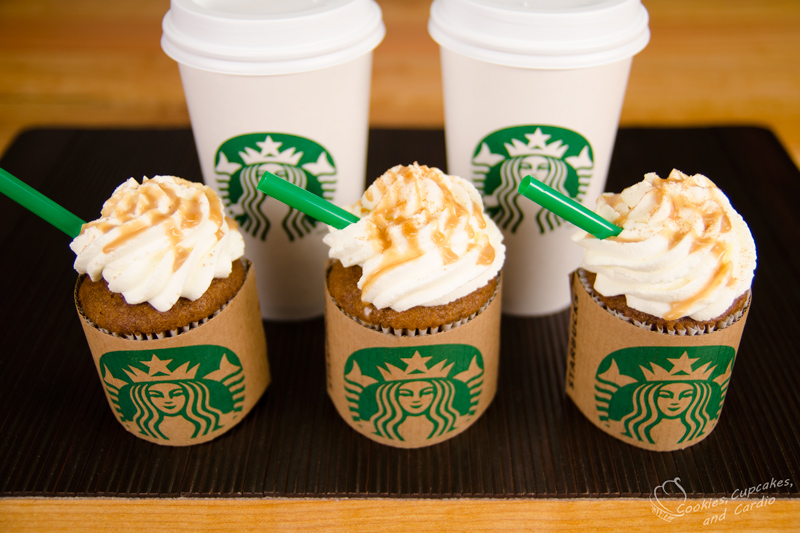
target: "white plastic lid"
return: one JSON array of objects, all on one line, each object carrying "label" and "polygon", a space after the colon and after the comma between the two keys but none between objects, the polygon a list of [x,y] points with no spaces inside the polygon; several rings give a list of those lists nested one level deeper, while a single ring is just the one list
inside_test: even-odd
[{"label": "white plastic lid", "polygon": [[430,35],[441,46],[471,58],[513,67],[552,69],[581,68],[609,63],[630,57],[642,50],[649,41],[648,14],[640,0],[433,0],[428,27]]},{"label": "white plastic lid", "polygon": [[169,57],[185,65],[204,70],[223,73],[249,75],[267,75],[297,73],[331,66],[351,60],[373,50],[383,39],[385,32],[380,8],[374,0],[171,0],[171,6],[163,20],[162,48]]}]

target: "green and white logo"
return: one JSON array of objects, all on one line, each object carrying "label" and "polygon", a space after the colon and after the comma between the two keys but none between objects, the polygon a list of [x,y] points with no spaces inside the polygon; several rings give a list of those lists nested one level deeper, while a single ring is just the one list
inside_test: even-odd
[{"label": "green and white logo", "polygon": [[659,443],[689,444],[711,430],[718,418],[727,392],[736,350],[729,346],[701,346],[697,347],[638,347],[622,349],[607,356],[599,365],[595,381],[595,400],[600,422],[613,431],[625,437],[652,444]]},{"label": "green and white logo", "polygon": [[123,425],[132,431],[155,439],[174,440],[180,436],[200,437],[228,426],[240,416],[245,395],[244,373],[238,357],[228,349],[213,344],[155,350],[121,351],[105,353],[100,359],[101,377],[113,407]]},{"label": "green and white logo", "polygon": [[414,435],[421,435],[426,440],[441,436],[460,428],[475,415],[483,385],[484,370],[482,354],[475,347],[467,345],[434,345],[405,348],[368,348],[353,353],[347,360],[344,370],[346,396],[352,420],[367,432],[390,440],[407,441]]},{"label": "green and white logo", "polygon": [[[593,174],[594,164],[592,148],[587,140],[577,132],[555,126],[535,125],[526,125],[502,129],[491,133],[479,142],[472,159],[473,182],[482,194],[486,210],[501,229],[515,233],[524,219],[524,214],[519,202],[530,202],[519,197],[517,190],[522,177],[529,175],[550,186],[576,201],[581,201],[587,190]],[[539,232],[543,234],[561,225],[564,220],[545,209],[539,207],[536,216]]]},{"label": "green and white logo", "polygon": [[267,209],[268,197],[256,188],[265,170],[332,202],[336,188],[337,174],[333,158],[327,150],[312,140],[294,135],[278,133],[253,133],[238,136],[225,141],[219,148],[215,156],[215,167],[222,198],[232,216],[243,230],[258,239],[265,240],[272,225],[271,217],[276,218],[276,212],[280,212],[280,225],[290,241],[304,237],[316,226],[317,222],[314,218],[274,200],[277,210]]}]

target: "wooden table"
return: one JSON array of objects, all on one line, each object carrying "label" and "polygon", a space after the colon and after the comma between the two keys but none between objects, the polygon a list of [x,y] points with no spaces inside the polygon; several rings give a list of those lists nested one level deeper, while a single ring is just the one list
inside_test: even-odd
[{"label": "wooden table", "polygon": [[[0,5],[0,152],[21,129],[34,125],[187,125],[189,121],[176,64],[160,48],[161,20],[170,5],[168,0],[109,1],[95,0],[4,0]],[[796,162],[800,160],[800,4],[795,0],[644,0],[650,15],[651,43],[635,58],[621,119],[623,125],[756,124],[770,127],[788,148]],[[380,127],[442,127],[443,116],[438,48],[426,31],[430,0],[379,0],[387,29],[386,40],[375,50],[370,122]]]},{"label": "wooden table", "polygon": [[[189,126],[188,117],[176,65],[160,51],[160,21],[168,7],[168,0],[105,1],[6,0],[0,4],[0,151],[4,150],[22,129],[40,126],[123,126],[160,127]],[[788,1],[644,0],[651,17],[652,41],[634,62],[622,119],[624,126],[756,124],[772,129],[796,161],[800,163],[800,61],[800,2]],[[586,529],[613,530],[623,526],[643,528],[684,529],[686,524],[661,522],[652,515],[648,499],[426,499],[364,498],[348,499],[64,498],[24,498],[0,499],[0,529],[5,531],[69,529],[157,530],[284,529],[352,530],[359,526],[377,531]],[[372,126],[442,128],[443,119],[437,48],[426,32],[428,0],[380,0],[388,35],[375,54],[371,116]],[[779,498],[765,508],[737,514],[736,519],[715,525],[740,529],[793,529],[800,523],[800,501]],[[404,91],[394,90],[402,82]]]}]

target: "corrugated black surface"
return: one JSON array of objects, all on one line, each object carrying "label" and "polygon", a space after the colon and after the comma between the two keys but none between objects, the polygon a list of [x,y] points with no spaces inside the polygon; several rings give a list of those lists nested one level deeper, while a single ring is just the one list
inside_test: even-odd
[{"label": "corrugated black surface", "polygon": [[[620,190],[653,170],[665,177],[672,167],[713,177],[750,224],[760,251],[754,300],[721,421],[710,437],[684,452],[650,453],[624,444],[593,428],[564,395],[563,380],[568,314],[538,319],[503,317],[500,391],[487,413],[468,431],[438,446],[411,451],[383,447],[353,432],[339,417],[325,394],[323,324],[321,319],[291,324],[265,323],[274,380],[265,397],[238,427],[211,443],[188,448],[159,447],[129,435],[113,418],[104,396],[70,298],[75,277],[67,237],[7,200],[0,200],[0,239],[2,243],[3,343],[0,359],[0,496],[68,496],[497,497],[647,497],[656,485],[678,476],[691,497],[728,495],[771,480],[788,480],[792,485],[768,489],[758,494],[797,498],[800,479],[800,364],[796,345],[800,296],[800,226],[796,201],[800,174],[774,136],[764,129],[742,127],[685,129],[623,129],[619,135],[607,189]],[[0,165],[89,221],[117,184],[130,176],[169,174],[201,180],[191,131],[182,130],[32,130],[21,135],[2,159]],[[374,178],[391,165],[414,162],[445,167],[442,131],[376,130],[371,132],[368,177]]]}]

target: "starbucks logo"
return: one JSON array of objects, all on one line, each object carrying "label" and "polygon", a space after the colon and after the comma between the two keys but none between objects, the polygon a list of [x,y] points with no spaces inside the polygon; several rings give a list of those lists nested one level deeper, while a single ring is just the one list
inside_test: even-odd
[{"label": "starbucks logo", "polygon": [[639,347],[620,350],[607,356],[598,368],[595,381],[595,397],[600,423],[624,437],[651,444],[659,443],[690,444],[711,430],[717,422],[728,387],[735,355],[734,349],[729,346],[703,346],[699,347]]},{"label": "starbucks logo", "polygon": [[320,145],[308,139],[294,135],[277,133],[254,133],[234,137],[224,142],[217,151],[215,158],[215,167],[222,199],[242,230],[261,240],[265,241],[274,221],[280,220],[280,227],[290,241],[304,237],[318,224],[314,218],[274,200],[269,201],[273,206],[268,209],[269,197],[256,188],[263,173],[267,171],[332,202],[336,186],[336,170],[331,154]]},{"label": "starbucks logo", "polygon": [[476,348],[468,345],[435,345],[406,348],[368,348],[353,353],[346,362],[344,372],[347,401],[353,421],[366,431],[389,440],[402,441],[427,440],[444,435],[458,429],[475,415],[483,385],[484,368],[482,356]]},{"label": "starbucks logo", "polygon": [[219,346],[205,345],[154,350],[109,352],[100,357],[101,376],[113,408],[122,424],[135,433],[167,441],[204,436],[226,427],[240,416],[245,394],[244,376],[239,358],[229,350]]},{"label": "starbucks logo", "polygon": [[[508,128],[491,133],[478,144],[472,159],[473,182],[482,194],[486,210],[501,229],[515,233],[524,219],[517,190],[522,178],[528,174],[578,202],[583,198],[591,181],[594,165],[592,149],[588,141],[577,132],[554,126],[527,125]],[[540,234],[551,231],[562,224],[563,219],[541,207],[535,215]]]}]

